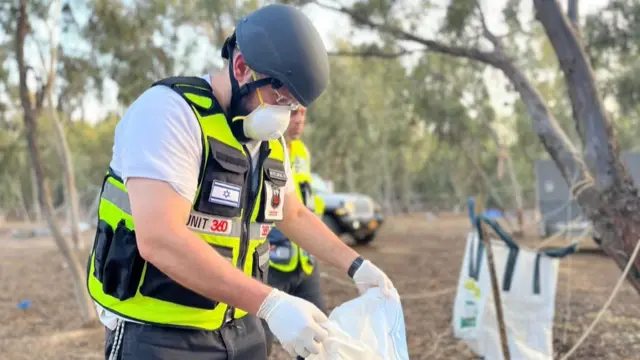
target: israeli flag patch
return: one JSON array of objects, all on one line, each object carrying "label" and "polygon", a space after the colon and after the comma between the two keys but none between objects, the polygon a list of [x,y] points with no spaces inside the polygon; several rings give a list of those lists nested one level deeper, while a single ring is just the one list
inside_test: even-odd
[{"label": "israeli flag patch", "polygon": [[238,185],[217,181],[214,180],[212,186],[209,198],[209,202],[233,207],[237,208],[240,207],[240,203],[242,187]]}]

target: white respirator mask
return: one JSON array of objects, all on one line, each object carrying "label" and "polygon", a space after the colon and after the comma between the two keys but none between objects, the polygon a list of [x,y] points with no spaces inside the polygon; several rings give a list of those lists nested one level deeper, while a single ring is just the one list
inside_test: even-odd
[{"label": "white respirator mask", "polygon": [[262,141],[274,140],[283,136],[289,125],[291,113],[291,109],[289,106],[275,105],[270,105],[262,103],[243,119],[243,129],[246,136],[252,139]]},{"label": "white respirator mask", "polygon": [[[243,120],[242,128],[245,136],[253,140],[264,141],[275,140],[281,138],[285,133],[289,125],[291,115],[291,111],[300,105],[295,104],[281,105],[282,100],[287,100],[278,93],[278,98],[276,101],[279,105],[264,104],[260,89],[255,89],[260,103],[261,104],[246,116],[238,116],[233,118],[233,122]],[[257,78],[255,73],[252,73],[253,78],[255,82]]]}]

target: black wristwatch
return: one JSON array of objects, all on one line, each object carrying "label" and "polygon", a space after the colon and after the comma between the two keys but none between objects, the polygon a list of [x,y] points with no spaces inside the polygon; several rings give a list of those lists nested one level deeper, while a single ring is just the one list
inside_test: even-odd
[{"label": "black wristwatch", "polygon": [[355,273],[363,263],[364,262],[364,258],[362,256],[358,256],[352,263],[348,270],[348,274],[352,279]]}]

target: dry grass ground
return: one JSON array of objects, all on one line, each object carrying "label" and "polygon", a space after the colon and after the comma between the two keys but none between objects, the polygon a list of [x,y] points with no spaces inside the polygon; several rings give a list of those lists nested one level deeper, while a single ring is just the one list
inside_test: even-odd
[{"label": "dry grass ground", "polygon": [[[452,306],[466,233],[469,229],[469,222],[465,217],[445,216],[429,222],[423,215],[390,219],[372,246],[357,249],[386,271],[394,281],[403,299],[409,349],[411,359],[475,359],[471,353],[451,336],[450,327]],[[102,328],[81,329],[75,313],[75,304],[63,261],[49,238],[22,240],[12,239],[6,230],[0,230],[0,360],[81,359],[101,359],[104,338]],[[560,270],[554,334],[556,350],[561,354],[569,349],[595,316],[610,293],[620,272],[612,262],[597,252],[583,252],[563,261]],[[640,316],[639,297],[629,285],[625,284],[604,318],[573,359],[640,359]],[[356,289],[344,284],[345,277],[327,268],[321,268],[324,274],[322,285],[328,304],[332,308],[356,296]],[[22,310],[16,304],[25,300],[31,301],[31,307]],[[279,350],[271,359],[288,359]],[[521,241],[533,243],[537,240],[532,236]],[[85,234],[90,242],[92,234]]]}]

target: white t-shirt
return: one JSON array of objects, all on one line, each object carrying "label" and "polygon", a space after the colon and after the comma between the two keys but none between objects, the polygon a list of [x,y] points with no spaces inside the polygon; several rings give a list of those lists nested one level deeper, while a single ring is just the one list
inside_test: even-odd
[{"label": "white t-shirt", "polygon": [[[200,164],[203,150],[200,125],[192,110],[184,99],[173,90],[165,86],[155,86],[145,91],[127,110],[116,127],[112,159],[110,165],[114,172],[125,180],[131,177],[140,177],[161,180],[171,184],[176,191],[192,203],[196,193]],[[288,180],[285,186],[286,193],[296,190],[292,177],[288,151],[285,145],[285,170]],[[256,169],[260,142],[253,141],[246,144],[252,157],[253,169]],[[209,75],[204,75],[203,79],[210,81]]]},{"label": "white t-shirt", "polygon": [[[167,182],[184,198],[193,203],[197,189],[199,172],[203,148],[200,126],[194,113],[187,103],[178,93],[166,86],[155,86],[148,89],[128,108],[116,127],[112,158],[110,165],[114,172],[126,182],[128,178],[135,177],[149,178]],[[295,191],[288,151],[285,145],[284,150],[284,165],[288,180],[285,186],[286,193]],[[103,309],[96,303],[102,323],[109,328],[114,327],[117,316]],[[254,170],[258,159],[260,141],[252,141],[246,145],[250,152]],[[210,76],[206,74],[202,78],[210,82]]]}]

